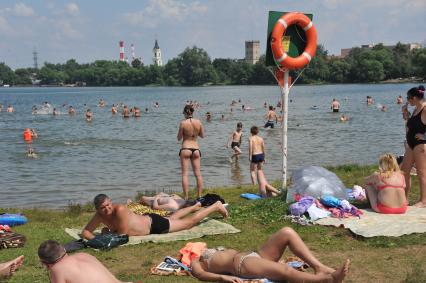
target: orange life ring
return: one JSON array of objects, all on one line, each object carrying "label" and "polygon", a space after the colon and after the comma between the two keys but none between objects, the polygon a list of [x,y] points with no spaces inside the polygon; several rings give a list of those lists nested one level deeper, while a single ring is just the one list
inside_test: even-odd
[{"label": "orange life ring", "polygon": [[[282,67],[292,70],[302,68],[310,62],[315,55],[317,47],[317,32],[311,20],[307,16],[302,13],[286,13],[277,22],[274,27],[271,34],[271,47],[274,58]],[[282,40],[286,30],[290,26],[295,24],[302,28],[306,32],[307,43],[304,52],[299,56],[294,58],[287,55],[283,48]]]}]

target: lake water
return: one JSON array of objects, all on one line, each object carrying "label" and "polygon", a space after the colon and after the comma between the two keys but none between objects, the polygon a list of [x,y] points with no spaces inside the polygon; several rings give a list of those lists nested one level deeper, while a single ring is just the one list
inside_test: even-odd
[{"label": "lake water", "polygon": [[[205,187],[225,186],[250,183],[247,141],[250,125],[263,125],[266,111],[262,103],[267,102],[276,105],[281,94],[277,86],[226,86],[221,87],[181,88],[155,87],[85,88],[0,88],[0,103],[4,105],[0,116],[0,207],[65,207],[69,201],[85,203],[101,192],[110,195],[114,200],[121,201],[135,196],[137,192],[151,190],[181,190],[180,164],[178,153],[180,146],[176,139],[177,127],[182,117],[182,110],[187,100],[196,100],[203,106],[196,112],[196,116],[202,118],[207,136],[200,141],[202,156],[202,172]],[[378,155],[384,152],[403,153],[404,129],[400,106],[394,103],[398,94],[404,97],[411,84],[382,84],[378,85],[346,85],[296,86],[292,88],[290,94],[288,134],[288,165],[291,170],[304,165],[336,165],[348,163],[370,164],[376,162]],[[266,177],[270,180],[279,179],[281,166],[280,129],[270,130],[261,130],[260,135],[264,137],[267,151]],[[244,154],[238,163],[229,164],[230,149],[225,149],[226,140],[240,120],[245,125],[242,148]],[[45,100],[62,112],[67,113],[62,104],[73,105],[77,111],[77,116],[61,115],[31,115],[32,105],[41,105]],[[124,119],[119,115],[112,117],[110,110],[111,103],[121,103],[143,109],[149,108],[149,113],[143,113],[141,118]],[[38,155],[37,159],[28,158],[22,136],[25,127],[35,128],[40,136],[33,144]],[[348,123],[339,123],[339,114],[330,113],[331,98],[337,98],[341,103],[341,112],[351,117]],[[89,123],[83,118],[86,107],[92,108],[94,119]],[[229,104],[233,99],[242,101],[231,114]],[[207,123],[203,118],[207,111],[213,113],[213,122]],[[368,94],[375,99],[375,105],[367,106],[365,102]],[[16,113],[5,113],[7,104],[13,104]],[[100,97],[106,101],[108,107],[102,108],[97,106]],[[381,112],[376,104],[388,105],[388,112]],[[241,112],[241,104],[255,108],[251,111]],[[152,106],[157,100],[160,105],[159,109]],[[221,114],[225,114],[225,121],[220,121]],[[191,176],[191,185],[195,185],[195,179]],[[318,110],[310,109],[315,104]]]}]

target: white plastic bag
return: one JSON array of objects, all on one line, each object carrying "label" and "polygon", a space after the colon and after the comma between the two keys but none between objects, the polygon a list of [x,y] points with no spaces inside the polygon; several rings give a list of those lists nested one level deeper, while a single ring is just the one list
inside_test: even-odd
[{"label": "white plastic bag", "polygon": [[294,171],[292,175],[292,184],[289,188],[287,195],[287,202],[294,202],[294,194],[299,194],[303,196],[307,195],[316,198],[318,198],[324,195],[331,195],[337,198],[342,199],[347,199],[346,189],[342,181],[332,172],[322,167],[314,166],[308,166]]}]

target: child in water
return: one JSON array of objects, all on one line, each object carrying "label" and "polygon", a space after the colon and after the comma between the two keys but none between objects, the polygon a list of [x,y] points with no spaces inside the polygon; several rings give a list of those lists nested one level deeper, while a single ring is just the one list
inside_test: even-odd
[{"label": "child in water", "polygon": [[37,138],[38,136],[35,130],[34,129],[26,128],[23,133],[23,138],[24,140],[27,145],[27,155],[30,157],[36,157],[36,155],[33,148],[32,149],[32,144],[33,138]]},{"label": "child in water", "polygon": [[230,161],[232,164],[232,159],[235,157],[238,161],[239,156],[242,153],[240,147],[241,147],[242,135],[242,123],[240,122],[237,123],[237,127],[236,129],[230,137],[227,144],[227,148],[231,147],[234,151],[233,155],[230,157]]},{"label": "child in water", "polygon": [[263,138],[258,136],[259,128],[256,126],[252,126],[250,130],[251,136],[249,139],[249,149],[250,171],[252,184],[255,185],[257,179],[259,184],[259,192],[262,197],[278,196],[281,192],[269,184],[266,179],[263,170],[263,164],[265,161],[265,147]]}]

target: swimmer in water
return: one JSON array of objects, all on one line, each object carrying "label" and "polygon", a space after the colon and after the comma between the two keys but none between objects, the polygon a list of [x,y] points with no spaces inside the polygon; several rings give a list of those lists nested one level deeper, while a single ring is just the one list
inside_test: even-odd
[{"label": "swimmer in water", "polygon": [[334,97],[331,105],[332,112],[333,111],[335,113],[339,112],[340,106],[339,100],[338,102]]},{"label": "swimmer in water", "polygon": [[93,114],[90,109],[87,109],[85,114],[86,120],[87,122],[91,122],[93,118]]},{"label": "swimmer in water", "polygon": [[212,120],[212,116],[210,112],[207,112],[206,115],[206,120],[207,122],[211,122]]},{"label": "swimmer in water", "polygon": [[130,110],[129,110],[127,105],[126,104],[123,108],[122,114],[123,118],[129,118],[130,116]]},{"label": "swimmer in water", "polygon": [[403,104],[404,102],[403,97],[400,95],[397,97],[396,104]]},{"label": "swimmer in water", "polygon": [[225,119],[224,113],[223,115],[222,113],[220,121],[221,119],[222,123]]},{"label": "swimmer in water", "polygon": [[134,111],[133,114],[135,118],[141,117],[141,112],[139,108],[138,107],[134,107]]},{"label": "swimmer in water", "polygon": [[266,116],[267,120],[266,125],[265,123],[264,128],[268,128],[269,127],[273,129],[276,122],[277,123],[278,123],[278,119],[277,114],[276,114],[272,105],[270,105],[269,108],[269,110]]},{"label": "swimmer in water", "polygon": [[34,157],[35,153],[33,148],[32,146],[33,138],[37,138],[38,136],[37,132],[34,129],[26,128],[23,133],[23,138],[25,142],[27,145],[27,153],[29,157]]},{"label": "swimmer in water", "polygon": [[349,117],[344,114],[343,113],[340,117],[340,121],[343,122],[345,122],[349,120]]},{"label": "swimmer in water", "polygon": [[99,107],[105,107],[106,105],[105,101],[101,98],[99,102]]},{"label": "swimmer in water", "polygon": [[145,113],[148,113],[149,111],[149,109],[147,108],[145,108]]},{"label": "swimmer in water", "polygon": [[74,108],[72,107],[74,106],[69,106],[68,113],[68,114],[72,116],[76,114],[76,112]]},{"label": "swimmer in water", "polygon": [[59,113],[56,108],[54,108],[52,114],[54,116],[59,115]]},{"label": "swimmer in water", "polygon": [[233,155],[230,157],[230,161],[232,164],[232,159],[235,158],[236,158],[237,161],[242,152],[240,148],[241,147],[242,137],[242,128],[243,126],[241,122],[239,122],[238,121],[236,130],[233,133],[228,140],[227,147],[227,148],[231,147],[234,151]]},{"label": "swimmer in water", "polygon": [[387,106],[385,105],[384,104],[381,108],[382,113],[383,112],[387,112]]},{"label": "swimmer in water", "polygon": [[13,113],[14,111],[14,109],[12,105],[8,105],[7,110],[6,112],[9,113]]},{"label": "swimmer in water", "polygon": [[114,115],[118,113],[118,112],[117,108],[115,104],[113,104],[111,110],[112,115]]},{"label": "swimmer in water", "polygon": [[[32,115],[37,114],[37,110],[38,110],[36,105],[33,105],[32,110],[32,114],[34,114]],[[1,113],[1,109],[0,111]]]}]

